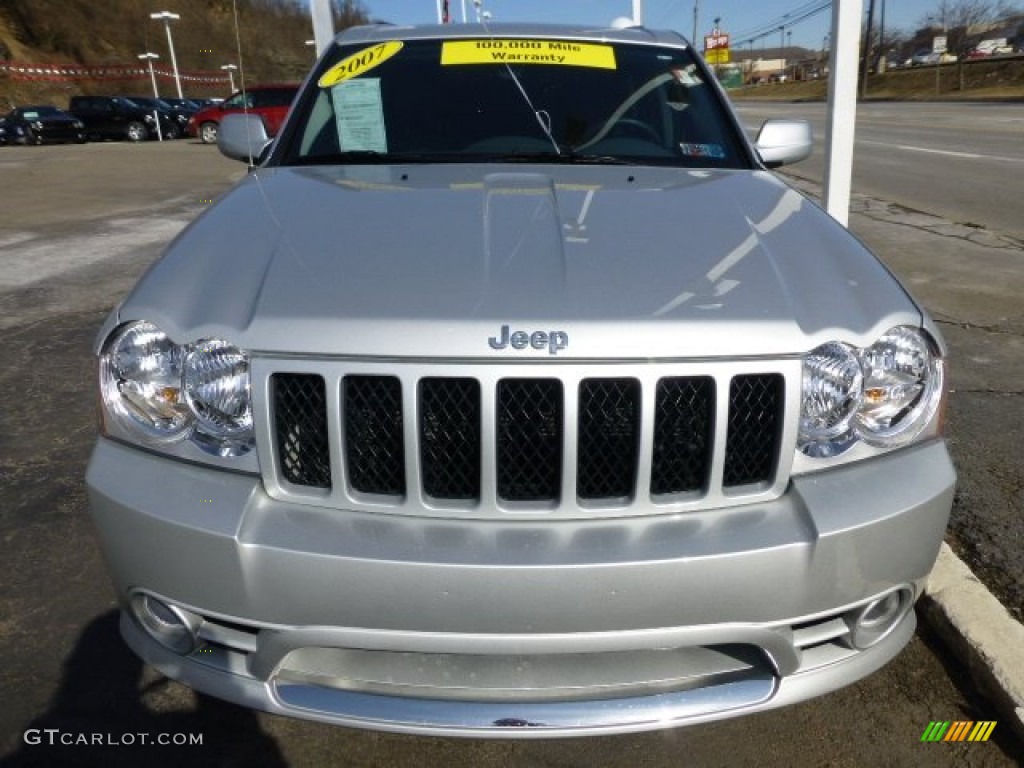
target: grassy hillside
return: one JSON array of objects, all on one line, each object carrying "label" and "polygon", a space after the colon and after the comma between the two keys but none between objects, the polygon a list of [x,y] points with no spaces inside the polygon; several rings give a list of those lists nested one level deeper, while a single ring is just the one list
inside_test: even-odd
[{"label": "grassy hillside", "polygon": [[[1024,100],[1024,56],[1015,56],[965,62],[962,66],[955,64],[945,64],[937,74],[934,66],[898,69],[882,74],[871,75],[867,84],[867,98],[882,100],[963,100],[967,99],[988,100]],[[730,92],[732,99],[803,101],[825,100],[827,96],[827,80],[821,79],[801,82],[775,83],[741,88]]]},{"label": "grassy hillside", "polygon": [[[0,59],[31,65],[139,66],[138,54],[148,51],[159,54],[158,68],[172,69],[163,21],[151,20],[150,13],[168,10],[180,15],[180,20],[170,22],[179,71],[224,74],[221,65],[241,63],[247,82],[297,80],[303,76],[313,61],[313,48],[305,43],[313,36],[308,10],[300,0],[237,0],[238,35],[241,43],[241,57],[236,44],[235,15],[232,0],[13,0],[0,0]],[[79,78],[28,77],[0,70],[0,111],[16,103],[46,101],[62,106],[76,93],[151,92],[149,78],[115,81],[111,77]],[[367,21],[365,14],[356,0],[337,1],[336,28]],[[185,96],[225,96],[229,85],[192,82],[184,84]],[[175,95],[174,82],[162,77],[158,84],[163,95]]]}]

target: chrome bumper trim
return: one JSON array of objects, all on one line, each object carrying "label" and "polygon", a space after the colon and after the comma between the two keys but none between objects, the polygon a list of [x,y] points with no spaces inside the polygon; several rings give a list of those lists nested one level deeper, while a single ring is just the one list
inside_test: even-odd
[{"label": "chrome bumper trim", "polygon": [[698,689],[637,697],[584,701],[552,702],[477,702],[400,698],[348,692],[297,684],[274,684],[273,692],[283,706],[303,710],[322,717],[326,713],[344,715],[348,721],[365,720],[367,727],[390,729],[420,728],[463,735],[508,735],[512,732],[553,730],[562,735],[575,730],[644,730],[669,727],[694,716],[722,713],[732,709],[755,706],[769,700],[775,692],[777,681],[774,676],[763,674],[751,678]]},{"label": "chrome bumper trim", "polygon": [[554,738],[641,732],[695,724],[787,706],[848,685],[878,670],[899,653],[912,637],[917,623],[912,610],[883,641],[867,650],[820,668],[781,677],[763,675],[704,688],[642,697],[564,702],[458,702],[399,698],[260,680],[243,674],[225,672],[176,655],[155,643],[126,615],[122,615],[121,632],[126,642],[139,656],[162,673],[197,690],[243,705],[272,713],[350,727],[418,735],[488,738]]}]

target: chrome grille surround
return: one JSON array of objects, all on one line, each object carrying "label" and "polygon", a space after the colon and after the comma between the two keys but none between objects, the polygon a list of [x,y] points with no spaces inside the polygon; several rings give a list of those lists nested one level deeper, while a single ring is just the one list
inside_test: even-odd
[{"label": "chrome grille surround", "polygon": [[[618,363],[559,361],[555,363],[493,363],[477,361],[408,361],[329,358],[276,358],[254,355],[251,370],[261,472],[268,495],[278,500],[331,508],[443,517],[490,518],[523,515],[559,519],[584,519],[685,512],[728,507],[778,498],[787,486],[795,448],[801,369],[800,358]],[[552,381],[561,392],[560,415],[561,469],[554,498],[502,498],[499,463],[499,401],[503,380]],[[345,408],[346,378],[380,379],[396,382],[405,480],[402,493],[370,493],[359,490],[348,471]],[[633,492],[624,497],[589,498],[579,492],[579,432],[581,421],[581,391],[612,388],[624,381],[634,382],[639,400],[638,413],[614,420],[617,431],[633,417],[637,428]],[[706,452],[709,462],[703,487],[682,492],[652,493],[652,468],[655,462],[657,401],[660,381],[679,378],[708,379],[712,387],[711,428]],[[433,482],[424,468],[424,456],[437,453],[426,449],[421,435],[434,428],[429,402],[421,407],[422,385],[438,380],[463,380],[479,393],[480,439],[475,453],[448,440],[442,449],[479,457],[479,490],[475,498],[436,498],[424,489]],[[286,472],[280,459],[273,375],[315,375],[323,378],[330,480],[325,487],[294,484],[287,478],[299,475],[293,467]],[[772,415],[776,438],[769,476],[763,482],[736,484],[728,476],[727,437],[735,429],[734,382],[765,375],[779,387],[780,412]],[[540,425],[539,434],[550,433],[550,426]]]}]

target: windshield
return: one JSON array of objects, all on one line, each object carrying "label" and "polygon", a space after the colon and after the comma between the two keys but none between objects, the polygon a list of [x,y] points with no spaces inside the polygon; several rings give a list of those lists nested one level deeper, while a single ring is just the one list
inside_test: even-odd
[{"label": "windshield", "polygon": [[19,110],[22,117],[26,119],[33,120],[42,117],[56,117],[63,116],[63,112],[55,107],[49,106],[35,106],[31,107],[25,107]]},{"label": "windshield", "polygon": [[163,100],[151,97],[145,97],[133,96],[128,98],[129,101],[140,107],[153,109],[166,110],[170,110],[170,105]]},{"label": "windshield", "polygon": [[749,158],[713,84],[709,83],[688,49],[566,40],[498,37],[475,39],[397,41],[335,47],[320,67],[296,108],[296,119],[281,140],[280,163],[289,164],[404,162],[459,162],[510,161],[636,163],[723,168],[749,168]]}]

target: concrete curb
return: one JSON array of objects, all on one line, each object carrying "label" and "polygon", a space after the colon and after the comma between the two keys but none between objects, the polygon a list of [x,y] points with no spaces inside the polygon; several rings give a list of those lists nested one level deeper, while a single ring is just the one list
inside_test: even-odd
[{"label": "concrete curb", "polygon": [[949,547],[943,543],[936,563],[929,577],[920,605],[923,617],[964,664],[977,687],[997,708],[1000,721],[1012,727],[1018,737],[1024,740],[1024,625],[1018,623]]}]

